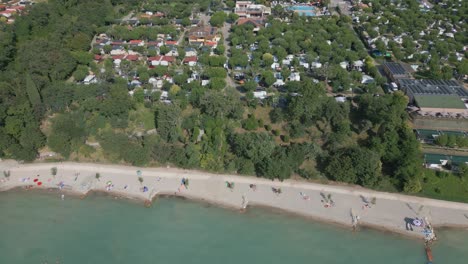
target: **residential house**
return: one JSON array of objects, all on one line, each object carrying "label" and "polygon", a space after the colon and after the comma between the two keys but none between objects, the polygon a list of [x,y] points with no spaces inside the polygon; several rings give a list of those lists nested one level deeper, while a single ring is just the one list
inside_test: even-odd
[{"label": "residential house", "polygon": [[168,66],[175,61],[175,58],[170,56],[163,56],[159,55],[157,56],[148,58],[148,64],[151,66]]},{"label": "residential house", "polygon": [[299,81],[301,80],[300,75],[300,74],[296,72],[293,72],[289,75],[288,80],[291,81]]},{"label": "residential house", "polygon": [[190,47],[187,47],[184,49],[185,53],[185,57],[190,57],[197,56],[197,52],[194,48]]},{"label": "residential house", "polygon": [[262,28],[263,28],[265,24],[265,20],[264,19],[252,18],[241,18],[240,20],[239,18],[236,24],[239,25],[252,25],[253,27],[253,32],[257,32]]},{"label": "residential house", "polygon": [[266,98],[267,98],[267,92],[265,91],[254,91],[253,94],[254,98],[256,98],[262,100]]},{"label": "residential house", "polygon": [[91,75],[86,76],[84,80],[83,79],[83,84],[88,85],[93,83],[97,83],[97,80],[95,75],[93,74],[89,74]]},{"label": "residential house", "polygon": [[192,56],[190,57],[186,57],[183,59],[183,63],[186,64],[191,67],[196,66],[198,60],[197,56]]},{"label": "residential house", "polygon": [[365,75],[362,75],[361,85],[362,84],[367,84],[374,83],[375,79],[368,75],[363,74]]},{"label": "residential house", "polygon": [[192,28],[190,29],[188,34],[189,44],[192,45],[202,45],[206,43],[204,42],[213,42],[211,41],[217,42],[221,39],[220,38],[217,34],[217,28],[209,26],[200,26],[198,27]]},{"label": "residential house", "polygon": [[361,60],[356,60],[358,61],[354,61],[352,66],[353,66],[352,68],[353,70],[362,71],[362,69],[364,66],[364,62]]},{"label": "residential house", "polygon": [[271,15],[271,8],[263,5],[257,4],[255,4],[251,1],[237,1],[236,4],[234,12],[240,17],[238,18],[262,18]]}]

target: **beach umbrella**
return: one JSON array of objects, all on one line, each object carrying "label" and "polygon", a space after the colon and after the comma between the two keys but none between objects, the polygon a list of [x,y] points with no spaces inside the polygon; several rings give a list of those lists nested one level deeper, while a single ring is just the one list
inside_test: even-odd
[{"label": "beach umbrella", "polygon": [[38,181],[38,180],[37,178],[32,181],[36,182]]},{"label": "beach umbrella", "polygon": [[42,182],[37,182],[37,185],[40,186],[42,185]]},{"label": "beach umbrella", "polygon": [[143,188],[143,192],[147,192],[148,190],[148,189],[145,185]]},{"label": "beach umbrella", "polygon": [[112,183],[113,182],[109,181],[108,180],[107,185],[112,185]]},{"label": "beach umbrella", "polygon": [[414,225],[417,226],[421,226],[422,224],[422,222],[418,219],[414,219],[413,222]]},{"label": "beach umbrella", "polygon": [[137,170],[137,176],[141,176],[142,173],[141,170]]}]

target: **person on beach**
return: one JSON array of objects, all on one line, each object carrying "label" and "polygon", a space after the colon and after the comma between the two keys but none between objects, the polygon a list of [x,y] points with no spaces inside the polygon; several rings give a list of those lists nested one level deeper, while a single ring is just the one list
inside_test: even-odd
[{"label": "person on beach", "polygon": [[310,200],[310,198],[307,194],[306,196],[303,192],[300,192],[300,194],[303,200]]},{"label": "person on beach", "polygon": [[247,203],[247,201],[245,195],[242,195],[242,210],[246,209]]},{"label": "person on beach", "polygon": [[272,191],[276,194],[278,195],[281,194],[282,190],[281,192],[281,188],[278,188],[272,187]]},{"label": "person on beach", "polygon": [[255,184],[251,184],[249,185],[250,189],[253,189],[251,190],[256,191],[257,187]]},{"label": "person on beach", "polygon": [[61,200],[64,200],[65,195],[63,193],[61,196]]},{"label": "person on beach", "polygon": [[234,182],[230,182],[226,181],[227,188],[229,188],[231,192],[233,191],[234,187]]}]

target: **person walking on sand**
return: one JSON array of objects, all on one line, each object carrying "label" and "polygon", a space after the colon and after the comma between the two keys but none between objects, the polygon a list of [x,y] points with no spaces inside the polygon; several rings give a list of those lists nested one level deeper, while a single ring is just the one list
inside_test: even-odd
[{"label": "person walking on sand", "polygon": [[242,209],[246,209],[247,204],[247,200],[245,196],[246,195],[242,195],[242,206],[241,204],[242,208]]},{"label": "person walking on sand", "polygon": [[61,196],[61,200],[64,200],[65,195],[63,193]]}]

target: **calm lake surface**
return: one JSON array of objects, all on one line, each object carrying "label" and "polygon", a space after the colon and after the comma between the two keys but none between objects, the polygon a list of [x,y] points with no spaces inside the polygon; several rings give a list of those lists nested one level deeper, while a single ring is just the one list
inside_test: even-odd
[{"label": "calm lake surface", "polygon": [[[198,203],[176,199],[162,198],[156,201],[151,208],[143,208],[143,204],[96,194],[82,200],[67,195],[63,202],[58,193],[14,191],[0,194],[0,263],[104,263],[202,263],[206,264],[217,263],[293,263],[400,264],[425,264],[426,258],[422,242],[379,231],[365,230],[355,233],[347,229],[256,208],[242,214],[238,212]],[[454,230],[438,231],[440,240],[433,246],[434,263],[457,264],[468,263],[468,231]]]}]

